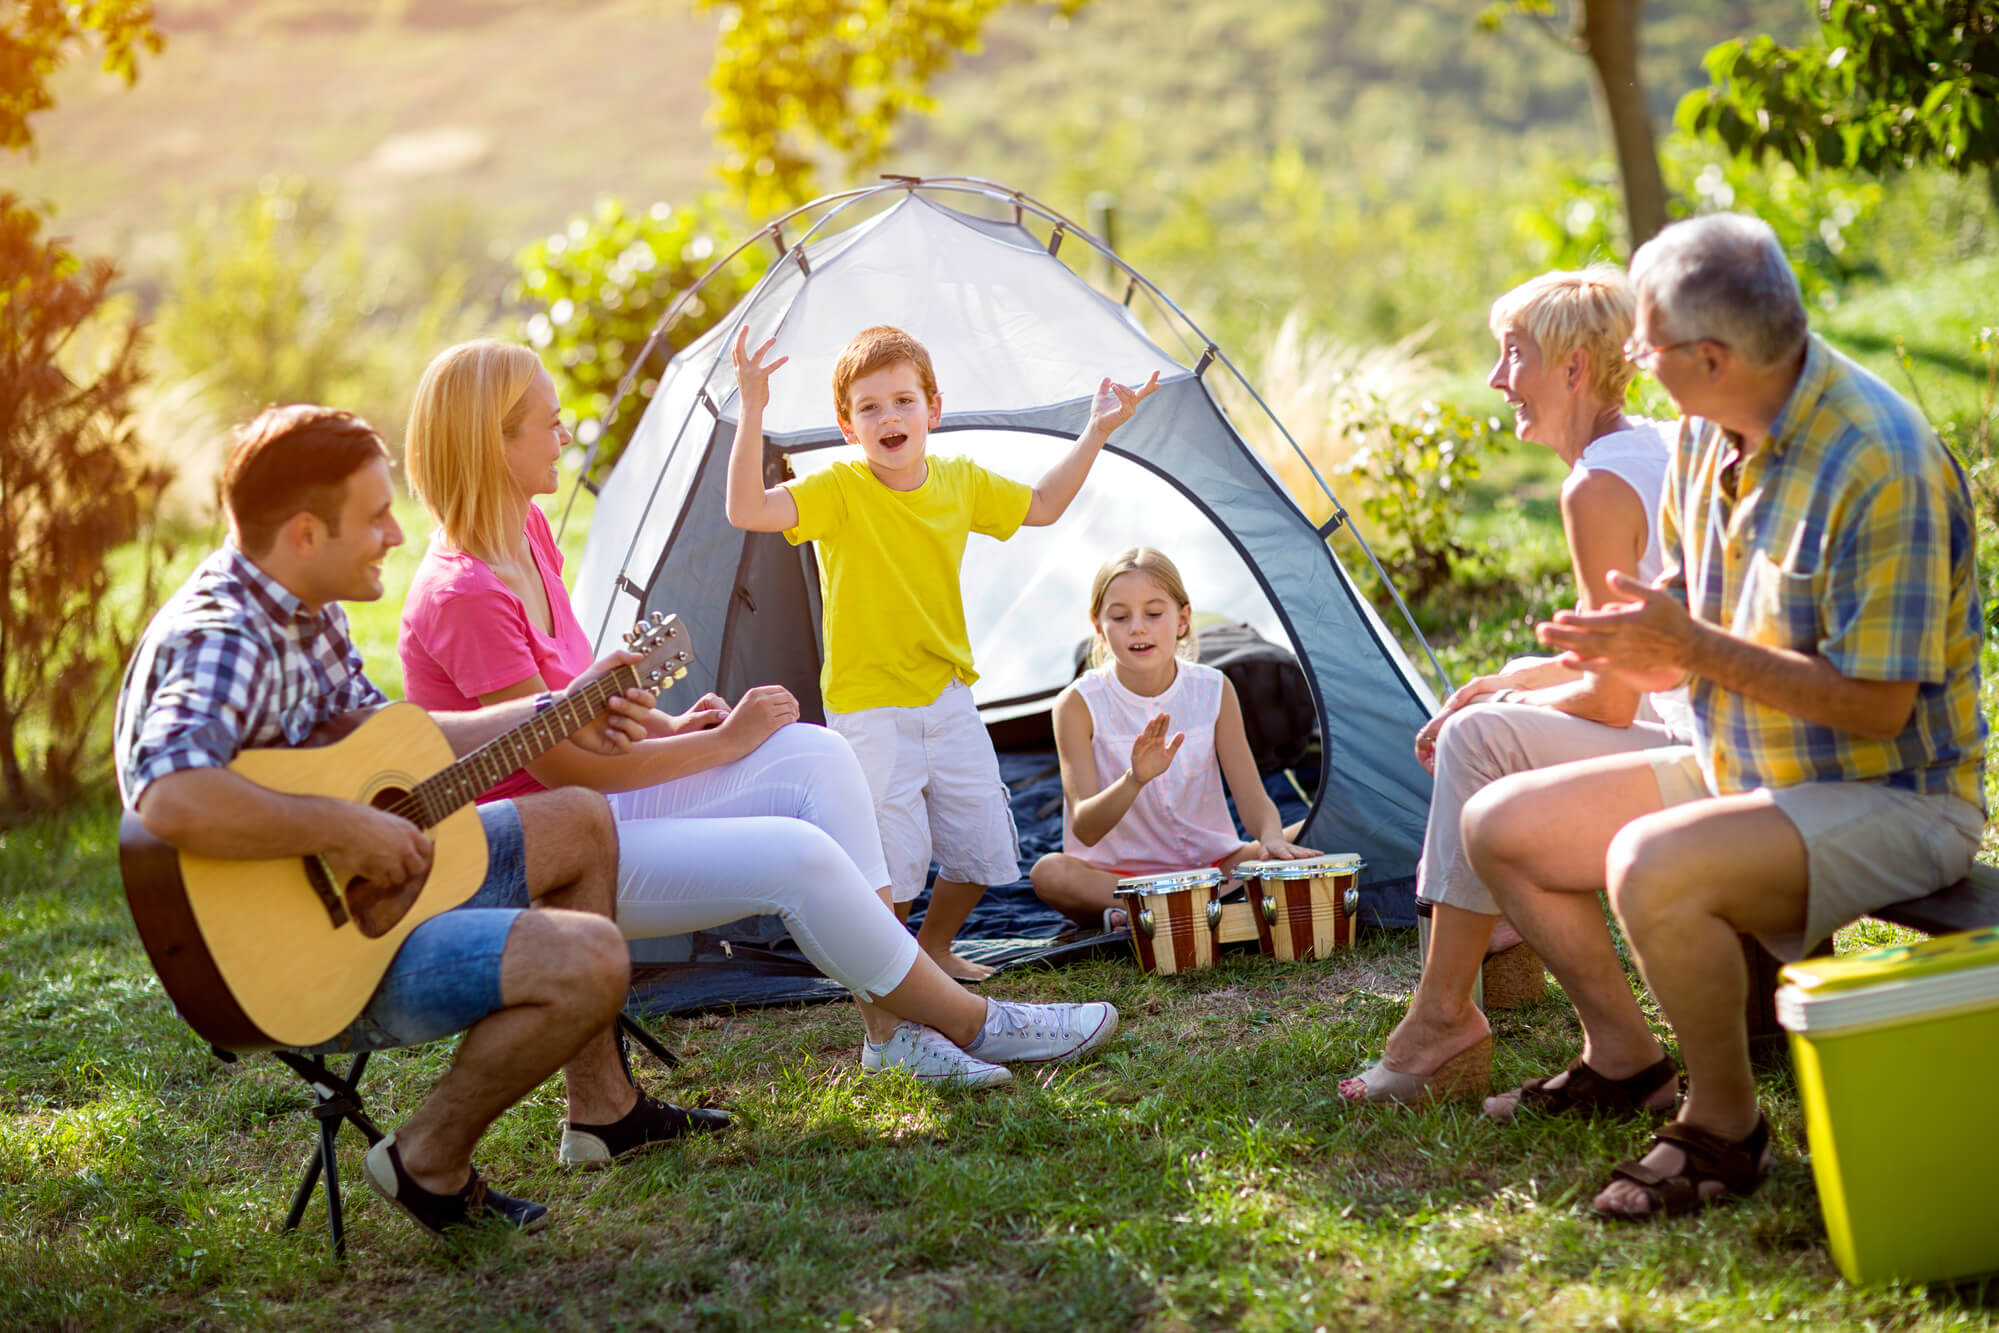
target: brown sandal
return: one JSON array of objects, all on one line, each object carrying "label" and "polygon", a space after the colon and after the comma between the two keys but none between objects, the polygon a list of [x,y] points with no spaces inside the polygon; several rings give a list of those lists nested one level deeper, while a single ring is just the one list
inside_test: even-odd
[{"label": "brown sandal", "polygon": [[1503,1121],[1510,1121],[1526,1110],[1549,1116],[1622,1116],[1656,1110],[1644,1104],[1661,1089],[1677,1081],[1678,1070],[1670,1056],[1662,1056],[1658,1061],[1626,1079],[1610,1079],[1577,1058],[1567,1069],[1568,1079],[1558,1087],[1548,1087],[1555,1075],[1533,1080],[1514,1090],[1514,1103],[1503,1113],[1491,1109],[1498,1098],[1487,1100],[1486,1114]]},{"label": "brown sandal", "polygon": [[[1768,1171],[1769,1125],[1761,1115],[1752,1132],[1740,1140],[1728,1140],[1702,1128],[1676,1121],[1666,1123],[1655,1133],[1652,1147],[1667,1143],[1681,1150],[1686,1160],[1678,1172],[1668,1175],[1633,1158],[1613,1167],[1610,1183],[1625,1179],[1638,1185],[1652,1206],[1646,1213],[1628,1214],[1591,1207],[1596,1216],[1613,1220],[1646,1221],[1698,1211],[1714,1203],[1751,1194],[1760,1186]],[[1722,1185],[1719,1191],[1704,1192],[1702,1186],[1709,1183]]]}]

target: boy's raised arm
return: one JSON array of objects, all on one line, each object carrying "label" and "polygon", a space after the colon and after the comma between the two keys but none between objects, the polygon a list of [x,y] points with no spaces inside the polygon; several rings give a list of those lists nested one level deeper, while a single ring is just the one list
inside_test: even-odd
[{"label": "boy's raised arm", "polygon": [[1091,419],[1071,450],[1044,474],[1036,486],[1023,526],[1045,526],[1053,523],[1064,513],[1080,489],[1097,455],[1113,431],[1133,416],[1139,402],[1158,389],[1159,373],[1155,370],[1147,382],[1135,391],[1106,377],[1101,383],[1093,402]]},{"label": "boy's raised arm", "polygon": [[746,531],[784,531],[797,525],[799,517],[795,500],[784,487],[764,487],[762,468],[762,416],[769,400],[769,375],[788,361],[788,356],[763,364],[776,338],[767,339],[752,355],[747,349],[747,324],[738,331],[732,350],[732,360],[739,382],[739,422],[730,455],[725,502],[726,517],[733,526]]}]

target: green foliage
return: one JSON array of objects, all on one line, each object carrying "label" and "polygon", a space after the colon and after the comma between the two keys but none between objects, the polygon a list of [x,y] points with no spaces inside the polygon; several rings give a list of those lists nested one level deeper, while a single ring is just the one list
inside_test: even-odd
[{"label": "green foliage", "polygon": [[165,42],[155,27],[151,0],[12,0],[0,10],[0,150],[31,150],[34,136],[28,118],[55,105],[47,83],[65,63],[69,46],[78,44],[102,47],[101,69],[130,85],[137,80],[140,52],[159,53]]},{"label": "green foliage", "polygon": [[308,182],[271,178],[244,194],[202,211],[181,227],[180,256],[158,322],[162,347],[186,374],[202,377],[223,416],[241,417],[269,403],[312,402],[336,404],[360,412],[392,438],[399,432],[419,366],[446,342],[479,323],[479,311],[469,307],[464,269],[450,261],[441,271],[421,272],[398,248],[371,246],[360,231],[343,220],[334,195]]},{"label": "green foliage", "polygon": [[[622,402],[612,402],[618,386],[672,302],[735,245],[708,205],[676,208],[660,202],[636,212],[614,197],[600,200],[591,216],[572,218],[566,228],[524,248],[517,257],[512,297],[537,309],[523,324],[525,336],[549,364],[580,443],[596,448],[592,479],[605,477],[625,446],[657,381],[640,377]],[[716,274],[682,312],[654,354],[656,367],[705,332],[757,282],[767,256],[744,252]]]},{"label": "green foliage", "polygon": [[1676,112],[1678,124],[1747,157],[1773,156],[1801,168],[1842,167],[1880,174],[1928,163],[1960,173],[1999,166],[1999,9],[1986,0],[1819,0],[1820,29],[1813,41],[1793,48],[1764,36],[1726,41],[1714,47],[1705,60],[1712,86],[1687,94]]},{"label": "green foliage", "polygon": [[1456,580],[1472,551],[1460,541],[1460,524],[1467,502],[1469,485],[1481,475],[1481,453],[1489,451],[1503,435],[1498,418],[1476,418],[1454,404],[1424,403],[1408,418],[1393,414],[1377,400],[1374,412],[1358,414],[1352,428],[1363,441],[1338,472],[1356,479],[1362,487],[1360,505],[1384,539],[1377,553],[1393,581],[1410,600],[1422,600]]},{"label": "green foliage", "polygon": [[[0,597],[0,807],[12,811],[74,799],[105,753],[109,733],[102,716],[136,632],[158,603],[155,512],[171,472],[146,458],[132,425],[132,393],[140,378],[141,327],[136,320],[108,319],[103,306],[115,269],[105,259],[81,263],[58,243],[40,238],[41,217],[9,195],[0,196],[0,361]],[[135,541],[145,553],[135,577],[122,569],[115,597],[112,553]],[[77,346],[96,333],[106,338],[108,351],[93,359]]]},{"label": "green foliage", "polygon": [[[1752,213],[1771,224],[1798,274],[1808,302],[1830,306],[1840,290],[1855,279],[1878,274],[1877,233],[1870,228],[1888,193],[1879,182],[1832,170],[1807,176],[1786,161],[1764,164],[1719,155],[1706,146],[1678,136],[1662,145],[1661,162],[1670,193],[1669,213],[1676,218],[1733,209]],[[1575,268],[1597,261],[1624,263],[1630,248],[1617,182],[1606,164],[1580,170],[1559,166],[1550,172],[1545,197],[1557,202],[1522,204],[1514,213],[1515,232],[1534,268]]]},{"label": "green foliage", "polygon": [[[720,174],[753,217],[777,212],[815,197],[816,149],[834,154],[849,177],[874,167],[888,151],[898,122],[909,113],[932,110],[928,87],[961,54],[976,54],[987,19],[1004,5],[1039,0],[738,0],[700,0],[701,9],[723,9],[722,34],[710,83],[717,96],[718,138],[726,153]],[[1055,0],[1059,13],[1074,14],[1088,0]]]}]

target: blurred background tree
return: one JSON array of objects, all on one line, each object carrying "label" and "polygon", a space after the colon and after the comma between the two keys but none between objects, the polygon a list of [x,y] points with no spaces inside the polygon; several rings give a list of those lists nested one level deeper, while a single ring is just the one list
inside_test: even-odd
[{"label": "blurred background tree", "polygon": [[[158,602],[155,518],[170,471],[148,460],[133,427],[132,390],[140,378],[141,321],[106,306],[116,268],[107,260],[79,261],[61,242],[43,239],[44,213],[9,193],[0,193],[0,815],[72,800],[109,748],[101,717],[132,641]],[[35,147],[29,118],[55,105],[48,82],[76,48],[98,50],[104,70],[129,84],[137,78],[139,53],[163,49],[150,6],[140,0],[22,0],[0,9],[0,147],[19,154]],[[115,558],[136,541],[135,559]]]}]

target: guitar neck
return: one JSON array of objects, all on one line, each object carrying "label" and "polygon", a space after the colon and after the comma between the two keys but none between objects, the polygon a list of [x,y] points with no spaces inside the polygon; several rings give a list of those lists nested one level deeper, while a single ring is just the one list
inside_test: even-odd
[{"label": "guitar neck", "polygon": [[512,729],[467,754],[413,788],[404,804],[413,808],[397,810],[419,826],[428,829],[500,781],[514,774],[606,709],[612,697],[641,682],[636,668],[627,664],[613,670]]}]

